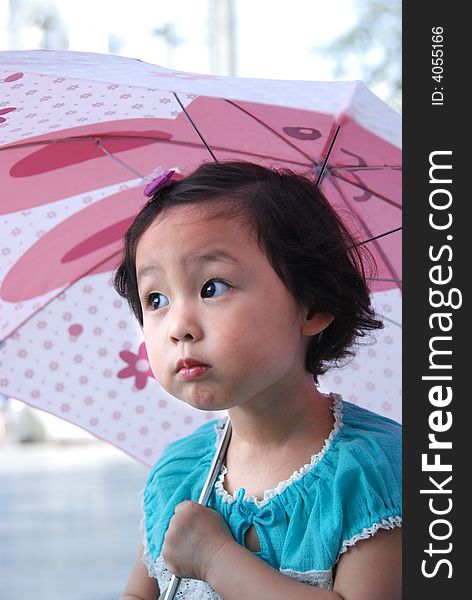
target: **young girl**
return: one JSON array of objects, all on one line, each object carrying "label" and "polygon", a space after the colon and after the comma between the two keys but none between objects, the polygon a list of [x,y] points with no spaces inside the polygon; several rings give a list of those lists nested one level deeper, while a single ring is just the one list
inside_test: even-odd
[{"label": "young girl", "polygon": [[127,232],[124,258],[116,274],[115,288],[126,298],[143,329],[150,364],[158,381],[169,393],[200,410],[227,410],[233,430],[221,472],[206,507],[197,504],[225,419],[210,421],[185,438],[171,443],[151,471],[144,493],[145,538],[122,599],[155,600],[174,574],[182,578],[177,598],[239,600],[243,599],[398,600],[401,596],[401,429],[398,423],[344,401],[335,392],[325,396],[317,389],[318,379],[333,363],[353,353],[349,350],[356,338],[382,326],[372,310],[359,248],[319,190],[307,178],[243,162],[206,163],[187,177],[174,182],[169,171],[146,187],[151,197]]}]

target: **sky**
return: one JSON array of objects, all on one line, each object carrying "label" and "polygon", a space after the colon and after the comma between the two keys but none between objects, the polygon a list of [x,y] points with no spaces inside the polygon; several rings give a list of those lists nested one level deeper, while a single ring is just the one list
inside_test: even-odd
[{"label": "sky", "polygon": [[[69,41],[68,49],[95,52],[108,52],[108,38],[112,36],[114,53],[181,70],[205,73],[212,72],[212,63],[208,47],[209,31],[209,7],[212,0],[135,0],[131,3],[126,0],[13,0],[14,5],[30,8],[36,5],[55,6],[59,18],[67,24]],[[236,76],[284,79],[309,79],[314,80],[333,79],[333,62],[314,52],[314,46],[326,44],[356,21],[355,0],[336,0],[329,2],[316,0],[235,0],[236,40]],[[27,49],[40,47],[40,30],[34,26],[23,27],[19,34],[11,36],[12,24],[8,22],[8,0],[0,0],[0,49]],[[152,31],[170,22],[180,43],[171,51]],[[351,79],[360,78],[360,70],[353,62]]]}]

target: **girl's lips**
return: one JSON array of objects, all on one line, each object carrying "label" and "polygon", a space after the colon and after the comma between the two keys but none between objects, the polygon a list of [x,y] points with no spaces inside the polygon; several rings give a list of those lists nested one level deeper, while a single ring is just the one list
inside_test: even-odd
[{"label": "girl's lips", "polygon": [[210,368],[208,365],[201,364],[190,367],[182,367],[177,373],[178,376],[183,379],[192,379],[200,377],[206,373]]},{"label": "girl's lips", "polygon": [[210,366],[195,359],[188,358],[179,360],[176,367],[176,372],[179,377],[183,379],[192,379],[200,377],[206,373],[210,368]]}]

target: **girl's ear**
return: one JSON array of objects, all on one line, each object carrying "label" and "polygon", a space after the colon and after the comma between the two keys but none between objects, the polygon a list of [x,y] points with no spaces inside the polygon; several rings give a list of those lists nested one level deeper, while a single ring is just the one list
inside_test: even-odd
[{"label": "girl's ear", "polygon": [[315,312],[309,309],[306,313],[304,321],[302,325],[302,334],[308,336],[312,336],[316,335],[322,331],[331,324],[330,323],[335,319],[331,314],[324,312]]}]

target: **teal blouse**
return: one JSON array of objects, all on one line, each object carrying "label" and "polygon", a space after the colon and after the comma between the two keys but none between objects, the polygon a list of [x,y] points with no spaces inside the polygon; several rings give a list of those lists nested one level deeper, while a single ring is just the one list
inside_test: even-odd
[{"label": "teal blouse", "polygon": [[[244,547],[245,532],[253,525],[260,540],[260,551],[254,553],[274,568],[303,582],[330,589],[333,583],[333,569],[342,553],[359,540],[368,538],[381,528],[388,529],[401,526],[402,503],[401,492],[401,426],[397,422],[345,401],[338,394],[331,394],[335,424],[321,451],[312,456],[310,462],[272,490],[267,490],[261,500],[249,495],[243,487],[231,496],[224,488],[224,464],[207,505],[220,513],[227,523],[235,540]],[[176,505],[185,500],[197,501],[206,478],[224,422],[223,418],[204,424],[191,435],[170,444],[151,471],[143,494],[144,548],[143,562],[148,566],[149,574],[157,578],[160,590],[165,589],[171,576],[161,556],[164,537]],[[207,583],[184,579],[180,589],[186,589],[185,598],[220,598]]]}]

